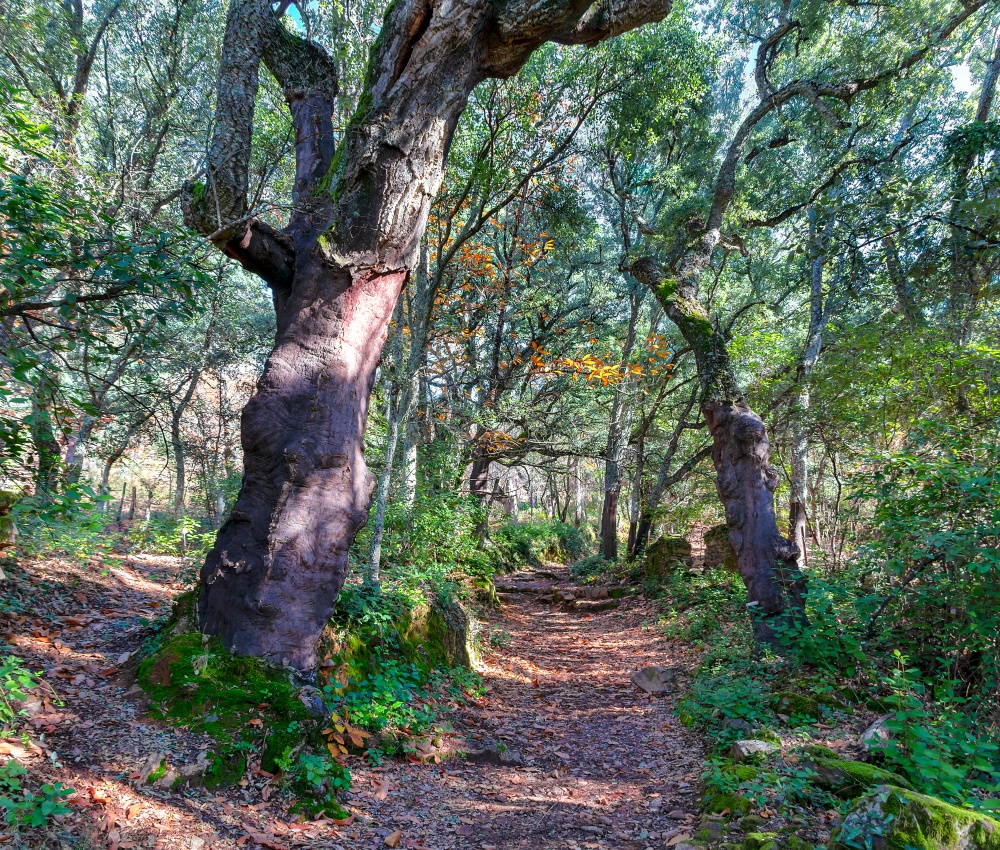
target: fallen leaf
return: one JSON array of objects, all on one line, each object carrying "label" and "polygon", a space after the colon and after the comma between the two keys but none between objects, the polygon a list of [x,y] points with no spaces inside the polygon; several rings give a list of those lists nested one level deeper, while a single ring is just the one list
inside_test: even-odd
[{"label": "fallen leaf", "polygon": [[401,830],[396,830],[385,837],[384,842],[385,846],[392,848],[394,848],[398,846],[402,837],[402,833]]}]

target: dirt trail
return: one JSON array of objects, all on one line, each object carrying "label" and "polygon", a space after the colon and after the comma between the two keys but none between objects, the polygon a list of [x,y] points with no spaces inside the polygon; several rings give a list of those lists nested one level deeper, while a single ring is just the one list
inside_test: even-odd
[{"label": "dirt trail", "polygon": [[[675,670],[680,684],[695,658],[687,648],[661,637],[654,605],[640,597],[625,598],[617,609],[584,614],[539,602],[536,594],[511,594],[489,625],[508,645],[488,652],[481,665],[487,697],[452,714],[452,747],[470,751],[488,750],[478,762],[451,757],[438,765],[388,761],[376,769],[357,759],[350,764],[355,784],[348,798],[352,824],[290,824],[265,776],[248,776],[245,786],[215,793],[199,789],[172,791],[140,784],[137,773],[150,753],[164,753],[178,766],[195,761],[209,739],[161,724],[145,715],[142,698],[113,672],[124,653],[136,650],[148,631],[134,613],[151,614],[179,589],[176,562],[132,560],[96,576],[92,569],[49,561],[13,571],[11,578],[23,614],[8,619],[4,631],[23,657],[47,670],[66,702],[37,741],[34,770],[80,790],[74,813],[46,835],[24,833],[28,847],[208,850],[215,848],[375,848],[389,846],[416,848],[662,848],[691,830],[703,753],[697,736],[681,727],[672,711],[674,698],[649,698],[629,681],[630,672],[652,663]],[[92,622],[58,610],[84,597]],[[566,572],[558,571],[543,583],[568,584]],[[540,580],[527,572],[512,578]]]}]

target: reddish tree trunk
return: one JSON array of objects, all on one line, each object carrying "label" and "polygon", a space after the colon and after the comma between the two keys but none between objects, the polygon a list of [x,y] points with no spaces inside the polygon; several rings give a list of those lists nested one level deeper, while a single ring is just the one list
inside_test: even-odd
[{"label": "reddish tree trunk", "polygon": [[[244,478],[239,497],[203,567],[199,625],[206,634],[221,636],[229,649],[305,668],[315,665],[315,647],[345,577],[349,549],[369,510],[374,482],[363,457],[363,437],[373,379],[394,304],[415,263],[432,200],[440,184],[451,138],[471,91],[483,78],[511,76],[544,41],[590,45],[668,14],[668,0],[613,0],[595,7],[581,0],[540,6],[526,2],[400,0],[389,6],[371,57],[360,106],[337,145],[331,121],[338,89],[336,66],[319,47],[284,27],[268,0],[231,0],[220,62],[216,115],[205,184],[189,184],[182,198],[186,222],[271,285],[277,318],[276,342],[254,396],[242,414]],[[262,60],[283,88],[296,132],[296,176],[288,225],[279,232],[247,212],[249,165],[259,64]]]}]

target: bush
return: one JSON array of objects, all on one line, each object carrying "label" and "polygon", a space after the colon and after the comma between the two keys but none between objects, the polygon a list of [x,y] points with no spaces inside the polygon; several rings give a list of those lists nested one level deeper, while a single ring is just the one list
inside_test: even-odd
[{"label": "bush", "polygon": [[508,570],[516,569],[526,564],[538,567],[545,561],[572,562],[582,557],[586,547],[581,533],[575,526],[555,520],[549,520],[530,524],[512,523],[503,526],[494,533],[493,541],[500,563]]}]

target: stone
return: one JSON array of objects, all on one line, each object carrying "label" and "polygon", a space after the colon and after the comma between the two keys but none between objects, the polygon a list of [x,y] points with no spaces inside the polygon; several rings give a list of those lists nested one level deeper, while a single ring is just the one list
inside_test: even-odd
[{"label": "stone", "polygon": [[867,727],[860,737],[860,742],[866,750],[877,749],[892,737],[892,731],[888,728],[887,724],[893,715],[883,715],[877,719]]},{"label": "stone", "polygon": [[630,680],[638,687],[647,693],[657,696],[670,692],[673,688],[673,682],[676,675],[671,671],[659,666],[653,665],[634,672],[630,676]]},{"label": "stone", "polygon": [[479,764],[490,764],[500,766],[519,766],[525,764],[525,759],[519,750],[510,748],[503,744],[489,739],[483,748],[469,751],[465,756],[468,761]]},{"label": "stone", "polygon": [[737,763],[753,762],[762,760],[768,756],[781,751],[780,747],[773,743],[761,740],[751,739],[749,740],[740,740],[733,743],[730,752],[731,758]]},{"label": "stone", "polygon": [[775,850],[777,844],[778,834],[770,832],[750,832],[744,837],[743,847],[747,850]]},{"label": "stone", "polygon": [[892,785],[908,789],[913,788],[907,780],[895,773],[861,762],[830,758],[815,758],[812,762],[807,762],[817,775],[813,781],[818,787],[831,792],[842,799],[853,799],[863,794],[872,788],[881,785]]},{"label": "stone", "polygon": [[846,850],[859,846],[868,846],[875,850],[1000,850],[1000,823],[991,817],[954,806],[938,799],[891,785],[880,785],[861,798],[853,805],[831,837],[830,850]]},{"label": "stone", "polygon": [[645,570],[647,578],[661,580],[679,568],[687,569],[693,565],[691,544],[684,537],[661,537],[646,549],[645,558]]},{"label": "stone", "polygon": [[584,612],[597,612],[619,608],[620,601],[615,599],[577,599],[567,605],[572,610]]},{"label": "stone", "polygon": [[812,697],[804,694],[790,691],[784,691],[773,694],[771,702],[771,707],[777,714],[792,717],[798,717],[816,721],[819,716],[819,701]]},{"label": "stone", "polygon": [[746,734],[750,734],[754,731],[754,727],[748,722],[740,718],[727,718],[722,724],[723,728],[729,729]]},{"label": "stone", "polygon": [[706,532],[704,538],[705,551],[703,558],[703,565],[707,568],[723,568],[735,572],[737,571],[737,559],[729,539],[729,528],[723,524],[712,527]]},{"label": "stone", "polygon": [[558,590],[555,594],[555,599],[560,602],[571,602],[577,598],[573,592],[566,590]]}]

